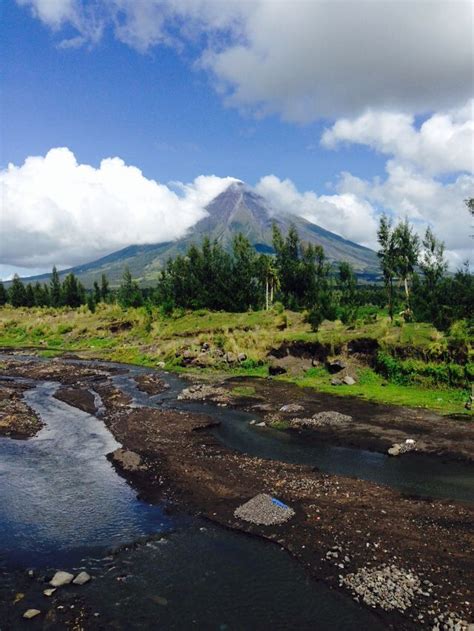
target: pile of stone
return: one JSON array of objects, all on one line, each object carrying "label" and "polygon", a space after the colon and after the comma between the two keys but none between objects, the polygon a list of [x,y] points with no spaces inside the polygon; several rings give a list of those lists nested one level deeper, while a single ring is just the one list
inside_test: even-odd
[{"label": "pile of stone", "polygon": [[394,565],[385,565],[376,568],[364,567],[360,569],[355,573],[348,574],[344,577],[340,576],[340,585],[348,588],[368,606],[380,607],[387,611],[396,610],[403,612],[410,608],[418,595],[429,596],[429,592],[424,591],[420,578],[413,572],[399,568]]},{"label": "pile of stone", "polygon": [[392,456],[397,456],[407,452],[412,451],[416,449],[416,444],[415,440],[411,439],[406,439],[404,443],[394,443],[388,450],[388,454]]},{"label": "pile of stone", "polygon": [[[51,587],[44,590],[43,593],[45,596],[50,597],[55,593],[58,588],[71,584],[79,586],[85,585],[87,583],[91,580],[91,576],[85,571],[81,571],[75,577],[72,573],[60,570],[55,573],[49,583]],[[34,608],[29,608],[23,614],[23,618],[29,620],[35,618],[41,614],[41,610]]]},{"label": "pile of stone", "polygon": [[200,400],[211,399],[217,402],[228,402],[229,398],[228,392],[223,388],[205,384],[196,384],[182,390],[180,394],[177,397],[178,400]]},{"label": "pile of stone", "polygon": [[234,512],[235,517],[257,525],[276,525],[284,523],[294,516],[294,510],[275,498],[272,498],[270,495],[262,493],[257,495],[247,502],[237,508]]},{"label": "pile of stone", "polygon": [[291,427],[302,429],[312,429],[321,427],[345,425],[352,422],[352,417],[335,411],[325,411],[314,414],[311,418],[295,418],[290,421]]}]

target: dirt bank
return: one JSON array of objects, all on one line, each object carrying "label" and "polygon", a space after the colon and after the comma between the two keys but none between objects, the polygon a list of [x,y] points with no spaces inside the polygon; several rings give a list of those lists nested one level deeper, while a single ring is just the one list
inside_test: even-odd
[{"label": "dirt bank", "polygon": [[0,382],[0,436],[7,436],[11,438],[22,439],[26,439],[35,435],[43,426],[43,424],[39,417],[26,403],[23,399],[23,393],[29,386],[12,381],[4,382]]}]

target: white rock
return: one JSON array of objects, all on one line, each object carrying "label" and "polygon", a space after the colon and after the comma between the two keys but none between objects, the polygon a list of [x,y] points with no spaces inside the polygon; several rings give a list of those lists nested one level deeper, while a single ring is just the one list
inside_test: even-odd
[{"label": "white rock", "polygon": [[257,423],[256,426],[259,427],[265,427],[266,425],[266,423],[264,422],[259,422],[261,423]]},{"label": "white rock", "polygon": [[56,590],[56,588],[48,588],[43,591],[43,594],[48,597],[52,596],[52,595]]},{"label": "white rock", "polygon": [[83,585],[90,581],[91,580],[91,576],[86,572],[85,571],[81,571],[74,579],[72,582],[76,585]]},{"label": "white rock", "polygon": [[347,385],[354,385],[356,382],[354,378],[348,375],[343,378],[343,382]]},{"label": "white rock", "polygon": [[41,611],[36,609],[29,609],[23,614],[23,618],[27,619],[31,619],[37,616],[41,613]]},{"label": "white rock", "polygon": [[63,571],[57,571],[53,577],[50,582],[50,585],[54,587],[60,587],[64,585],[70,584],[74,578],[73,574]]}]

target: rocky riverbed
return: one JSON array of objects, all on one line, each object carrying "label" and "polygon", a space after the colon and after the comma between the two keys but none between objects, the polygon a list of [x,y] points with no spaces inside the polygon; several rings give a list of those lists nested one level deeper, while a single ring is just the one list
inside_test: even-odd
[{"label": "rocky riverbed", "polygon": [[267,425],[294,430],[309,430],[321,441],[387,453],[394,444],[405,443],[406,439],[415,440],[417,453],[431,454],[457,460],[474,461],[474,422],[468,418],[461,420],[443,416],[427,410],[377,404],[353,397],[340,397],[287,383],[270,379],[239,377],[233,377],[211,383],[195,384],[185,390],[182,398],[208,401],[261,414]]},{"label": "rocky riverbed", "polygon": [[[407,497],[392,489],[359,479],[325,474],[306,466],[249,456],[224,447],[211,432],[217,421],[210,416],[186,410],[136,407],[130,395],[122,391],[112,379],[117,370],[56,362],[48,374],[47,365],[11,363],[3,370],[26,377],[52,380],[56,378],[77,396],[68,395],[68,403],[78,406],[91,388],[100,396],[103,419],[122,447],[109,456],[116,466],[146,500],[153,502],[164,499],[173,506],[184,508],[228,528],[265,538],[286,549],[316,576],[334,588],[343,589],[362,605],[375,611],[390,628],[466,629],[474,619],[473,607],[474,561],[471,554],[474,542],[474,507],[451,501]],[[457,444],[469,438],[470,427],[457,429],[438,419],[436,429],[427,434],[429,414],[403,410],[394,422],[394,409],[384,408],[375,412],[376,419],[362,417],[362,411],[374,411],[371,404],[350,405],[352,401],[342,400],[337,412],[356,419],[358,433],[353,427],[349,436],[359,436],[359,440],[392,443],[416,427],[426,432],[425,443],[440,451],[443,434],[455,454],[469,454],[471,447]],[[219,404],[245,407],[289,418],[312,418],[314,414],[335,408],[314,394],[264,381],[229,380],[219,385]],[[268,510],[268,498],[275,500],[290,510],[284,521],[270,518],[277,510]],[[338,435],[321,416],[316,430],[327,440]],[[232,394],[233,388],[251,384],[256,395],[241,397]],[[247,502],[260,497],[251,504],[258,513],[249,512]],[[222,390],[231,392],[227,402]],[[346,420],[334,425],[346,428]],[[259,519],[259,510],[263,510],[265,519]],[[202,398],[203,389],[194,390]],[[206,389],[206,397],[214,396]],[[294,404],[282,411],[282,406]]]}]

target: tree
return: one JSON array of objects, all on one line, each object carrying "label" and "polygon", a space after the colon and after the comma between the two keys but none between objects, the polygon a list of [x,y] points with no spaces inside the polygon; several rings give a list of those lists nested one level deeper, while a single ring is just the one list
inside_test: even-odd
[{"label": "tree", "polygon": [[35,296],[34,292],[33,287],[31,284],[27,284],[25,288],[25,306],[28,307],[34,307],[35,305]]},{"label": "tree", "polygon": [[34,298],[36,306],[49,306],[50,302],[48,285],[43,285],[38,282],[37,281],[33,287]]},{"label": "tree", "polygon": [[93,295],[94,303],[97,304],[101,301],[101,290],[97,281],[94,281],[93,286]]},{"label": "tree", "polygon": [[413,280],[413,308],[416,319],[434,323],[439,321],[441,311],[444,309],[443,304],[446,297],[442,295],[441,288],[441,284],[447,270],[447,264],[444,257],[444,243],[437,239],[429,227],[428,227],[422,242],[422,246],[419,266],[423,274],[422,282],[415,276]]},{"label": "tree", "polygon": [[67,306],[75,308],[79,306],[85,302],[85,294],[84,289],[81,284],[73,273],[69,273],[65,278],[62,287],[62,303]]},{"label": "tree", "polygon": [[380,248],[377,254],[380,261],[384,282],[387,294],[387,298],[389,317],[393,322],[394,300],[393,282],[395,275],[396,260],[395,243],[391,220],[383,213],[380,219],[377,235]]},{"label": "tree", "polygon": [[12,280],[12,284],[9,290],[9,303],[14,307],[18,307],[25,306],[26,302],[26,291],[24,286],[22,282],[17,274],[15,274]]},{"label": "tree", "polygon": [[275,291],[279,288],[279,284],[278,271],[274,262],[273,257],[265,254],[261,254],[258,260],[257,266],[262,283],[265,289],[265,309],[268,310],[273,301]]},{"label": "tree", "polygon": [[346,262],[341,262],[339,265],[339,286],[341,294],[340,302],[341,306],[341,314],[340,312],[341,321],[345,324],[354,322],[357,316],[356,280],[354,273],[350,264]]},{"label": "tree", "polygon": [[105,274],[102,274],[101,277],[101,288],[100,286],[101,299],[103,302],[107,302],[110,292],[108,280]]},{"label": "tree", "polygon": [[410,315],[410,282],[417,264],[420,248],[419,236],[415,234],[413,229],[408,222],[408,218],[397,225],[393,232],[393,238],[395,249],[395,269],[403,283],[404,287],[406,302],[406,315]]},{"label": "tree", "polygon": [[127,265],[124,270],[121,284],[118,291],[118,299],[119,303],[123,308],[136,307],[141,306],[143,302],[142,294],[138,285],[134,280]]},{"label": "tree", "polygon": [[53,266],[51,278],[50,283],[50,303],[52,307],[57,307],[61,306],[62,293],[61,290],[61,284],[58,272],[56,266]]},{"label": "tree", "polygon": [[6,303],[8,298],[6,289],[5,288],[3,282],[0,281],[0,306],[4,306]]}]

